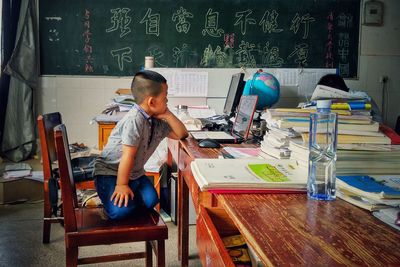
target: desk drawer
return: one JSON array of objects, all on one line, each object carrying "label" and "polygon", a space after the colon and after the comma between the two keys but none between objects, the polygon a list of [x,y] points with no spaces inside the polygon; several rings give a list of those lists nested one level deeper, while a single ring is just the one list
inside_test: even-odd
[{"label": "desk drawer", "polygon": [[233,267],[235,266],[223,244],[221,237],[240,234],[233,222],[223,209],[219,208],[206,208],[200,205],[200,213],[198,217],[196,225],[197,237],[197,245],[200,258],[203,266],[210,266],[214,267],[223,266]]}]

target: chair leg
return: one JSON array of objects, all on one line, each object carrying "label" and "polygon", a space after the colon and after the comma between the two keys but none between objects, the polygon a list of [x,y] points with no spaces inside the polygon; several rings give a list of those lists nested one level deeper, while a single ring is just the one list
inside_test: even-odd
[{"label": "chair leg", "polygon": [[78,247],[66,247],[66,267],[76,267],[78,262]]},{"label": "chair leg", "polygon": [[151,267],[152,265],[152,250],[151,241],[146,241],[145,244],[146,248],[145,253],[146,251],[146,267]]},{"label": "chair leg", "polygon": [[44,204],[43,223],[43,237],[42,242],[47,244],[50,240],[51,225],[52,223],[50,219],[52,216],[50,201],[49,196],[49,190],[48,181],[45,181],[44,184]]},{"label": "chair leg", "polygon": [[165,267],[165,240],[157,240],[157,266],[160,267]]},{"label": "chair leg", "polygon": [[42,243],[44,244],[48,244],[50,240],[51,225],[52,223],[48,220],[45,219],[46,217],[43,220],[43,236]]}]

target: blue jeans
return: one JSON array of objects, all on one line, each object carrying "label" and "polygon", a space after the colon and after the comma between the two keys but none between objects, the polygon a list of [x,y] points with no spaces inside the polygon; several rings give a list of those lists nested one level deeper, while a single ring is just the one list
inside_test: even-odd
[{"label": "blue jeans", "polygon": [[119,207],[115,205],[113,201],[111,201],[111,197],[115,189],[117,177],[115,176],[107,176],[99,175],[95,177],[95,184],[98,195],[102,202],[104,208],[107,214],[110,219],[121,219],[125,218],[134,213],[135,210],[139,207],[144,206],[145,208],[152,209],[159,201],[157,193],[153,185],[149,179],[144,175],[134,180],[130,180],[128,184],[134,194],[133,200],[129,199],[127,207],[123,206]]}]

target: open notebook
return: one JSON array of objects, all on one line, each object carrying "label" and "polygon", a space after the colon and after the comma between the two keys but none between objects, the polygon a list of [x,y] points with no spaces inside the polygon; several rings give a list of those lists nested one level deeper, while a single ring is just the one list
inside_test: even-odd
[{"label": "open notebook", "polygon": [[254,95],[249,95],[245,96],[242,96],[239,104],[236,118],[233,124],[232,130],[231,134],[223,131],[211,131],[191,132],[192,137],[198,141],[205,139],[212,139],[217,141],[220,143],[239,143],[247,139],[249,132],[252,123],[256,105],[257,104],[258,96]]}]

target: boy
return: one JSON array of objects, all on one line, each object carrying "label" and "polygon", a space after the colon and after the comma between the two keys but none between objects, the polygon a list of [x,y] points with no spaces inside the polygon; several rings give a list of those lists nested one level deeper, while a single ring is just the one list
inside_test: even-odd
[{"label": "boy", "polygon": [[167,137],[174,139],[182,139],[187,137],[188,133],[182,122],[173,115],[167,107],[167,87],[166,79],[161,75],[153,71],[145,70],[136,73],[132,81],[131,90],[136,103],[130,111],[117,124],[113,130],[104,149],[95,162],[94,172],[96,188],[107,215],[112,219],[122,219],[132,214],[137,207],[143,205],[150,210],[159,202],[158,197],[153,185],[145,175],[144,165],[162,140]]}]

